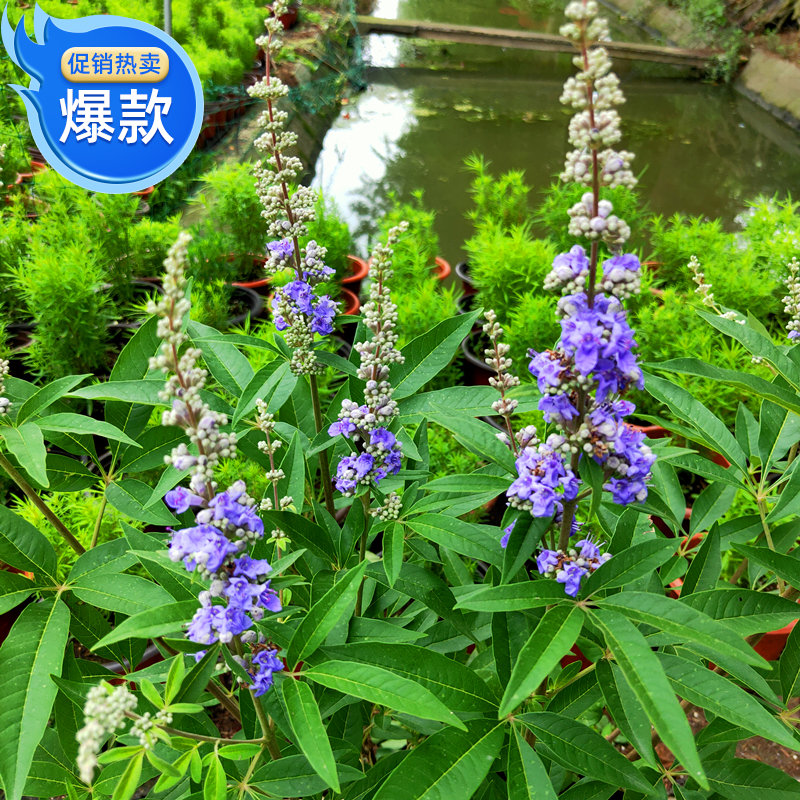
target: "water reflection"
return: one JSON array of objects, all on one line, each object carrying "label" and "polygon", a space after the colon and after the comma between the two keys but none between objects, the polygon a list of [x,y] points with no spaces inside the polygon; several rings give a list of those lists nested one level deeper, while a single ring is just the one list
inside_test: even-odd
[{"label": "water reflection", "polygon": [[[369,89],[351,100],[326,137],[314,183],[336,200],[352,227],[366,234],[391,190],[405,200],[415,188],[424,188],[428,204],[438,211],[437,226],[445,256],[456,261],[469,228],[464,216],[469,206],[468,177],[463,170],[463,159],[472,152],[484,153],[498,171],[522,167],[535,190],[543,190],[560,169],[566,147],[567,113],[557,104],[562,82],[572,69],[568,56],[404,41],[391,37],[370,37],[369,51],[375,67],[369,71]],[[669,214],[676,212],[722,217],[730,225],[746,200],[760,193],[797,193],[800,188],[800,137],[729,88],[680,79],[634,64],[622,70],[627,103],[623,108],[624,147],[637,153],[636,168],[643,171],[642,194],[656,213]],[[496,18],[520,22],[520,17],[502,13],[503,3],[483,3],[480,18],[476,2],[424,2],[420,0],[379,0],[374,13],[381,16],[427,17],[469,23],[486,16],[486,7],[495,8]],[[455,7],[464,12],[454,18]]]}]

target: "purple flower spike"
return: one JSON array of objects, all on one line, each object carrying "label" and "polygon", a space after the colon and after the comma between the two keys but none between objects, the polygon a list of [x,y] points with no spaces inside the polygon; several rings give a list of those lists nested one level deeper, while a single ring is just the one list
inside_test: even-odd
[{"label": "purple flower spike", "polygon": [[588,574],[588,570],[575,564],[569,564],[563,569],[558,571],[556,575],[556,581],[565,584],[565,593],[572,597],[576,597],[579,591],[582,578]]}]

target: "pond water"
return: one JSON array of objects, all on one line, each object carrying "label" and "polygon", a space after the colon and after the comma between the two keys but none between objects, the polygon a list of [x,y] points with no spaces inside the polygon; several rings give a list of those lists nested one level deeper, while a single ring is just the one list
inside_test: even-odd
[{"label": "pond water", "polygon": [[[569,56],[474,45],[455,45],[372,35],[363,40],[369,88],[351,98],[326,136],[313,183],[335,201],[354,230],[358,231],[361,251],[367,250],[367,238],[390,193],[407,200],[415,189],[424,189],[426,205],[436,210],[442,255],[454,262],[463,258],[462,244],[472,230],[465,217],[470,205],[464,159],[472,153],[484,154],[496,172],[523,168],[536,197],[560,170],[567,147],[566,135],[569,113],[558,102],[562,83],[573,70]],[[641,194],[654,212],[667,215],[677,212],[721,218],[730,227],[747,200],[761,194],[800,193],[800,136],[730,88],[704,83],[677,68],[618,61],[615,66],[628,102],[622,107],[623,148],[637,153],[635,168],[641,172]],[[546,7],[535,13],[521,0],[513,7],[503,0],[377,0],[373,15],[386,18],[415,19],[556,32],[560,19]],[[615,40],[644,40],[641,31],[615,19],[611,28]]]}]

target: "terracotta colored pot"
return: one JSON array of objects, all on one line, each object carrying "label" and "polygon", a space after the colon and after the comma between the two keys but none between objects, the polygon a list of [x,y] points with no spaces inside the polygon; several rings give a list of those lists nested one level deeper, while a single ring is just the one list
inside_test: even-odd
[{"label": "terracotta colored pot", "polygon": [[369,262],[363,259],[353,255],[347,255],[348,263],[351,273],[341,279],[341,284],[349,289],[357,295],[360,291],[361,285],[363,281],[369,273]]},{"label": "terracotta colored pot", "polygon": [[36,173],[46,171],[49,167],[47,163],[41,160],[31,159],[31,172]]},{"label": "terracotta colored pot", "polygon": [[773,661],[778,659],[781,655],[785,647],[788,638],[797,623],[797,619],[783,628],[766,633],[762,637],[754,646],[756,652],[768,661]]},{"label": "terracotta colored pot", "polygon": [[298,4],[294,3],[290,5],[287,13],[280,15],[279,18],[283,26],[284,30],[289,30],[296,26],[299,16],[299,8]]},{"label": "terracotta colored pot", "polygon": [[353,292],[343,287],[341,290],[342,301],[343,299],[345,306],[343,313],[346,315],[357,315],[360,309],[360,302],[358,296]]},{"label": "terracotta colored pot", "polygon": [[147,198],[151,196],[155,190],[155,186],[151,186],[142,190],[131,193],[135,196],[143,198]]},{"label": "terracotta colored pot", "polygon": [[441,281],[446,279],[451,273],[451,267],[448,261],[439,256],[435,256],[435,265],[432,270],[437,279]]},{"label": "terracotta colored pot", "polygon": [[582,670],[590,666],[592,662],[587,659],[576,643],[571,649],[570,654],[563,657],[560,662],[561,667],[564,668],[569,664],[575,662],[580,662]]},{"label": "terracotta colored pot", "polygon": [[257,292],[250,288],[239,285],[234,285],[233,292],[234,295],[244,296],[248,302],[249,308],[244,312],[231,318],[227,322],[227,327],[235,327],[243,324],[249,318],[252,320],[256,319],[262,312],[264,305],[264,300]]},{"label": "terracotta colored pot", "polygon": [[262,290],[271,285],[271,278],[258,279],[258,280],[241,282],[233,282],[231,285],[235,287],[249,289],[257,291],[260,295],[264,293]]},{"label": "terracotta colored pot", "polygon": [[643,432],[648,439],[655,439],[666,438],[671,436],[670,432],[661,426],[657,425],[639,425],[629,422],[624,423],[630,428]]}]

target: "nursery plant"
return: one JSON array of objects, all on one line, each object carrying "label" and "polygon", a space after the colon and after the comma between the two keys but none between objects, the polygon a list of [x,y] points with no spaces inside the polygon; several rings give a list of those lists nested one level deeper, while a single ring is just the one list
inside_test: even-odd
[{"label": "nursery plant", "polygon": [[[796,632],[776,662],[751,647],[762,634],[796,620],[800,584],[793,538],[774,523],[794,519],[800,377],[793,349],[770,344],[756,320],[707,315],[708,321],[775,368],[773,380],[715,372],[712,379],[743,382],[763,399],[758,418],[745,412],[733,434],[685,390],[654,375],[645,384],[681,418],[680,435],[728,459],[724,468],[686,447],[653,441],[625,423],[634,409],[624,394],[644,381],[624,303],[639,288],[639,259],[624,250],[630,229],[605,196],[608,187],[634,183],[629,154],[618,154],[620,88],[602,45],[609,32],[593,0],[570,2],[562,33],[575,42],[577,74],[567,80],[563,99],[573,110],[567,167],[586,190],[568,211],[575,244],[556,257],[546,284],[557,293],[558,342],[529,356],[536,384],[519,387],[495,311],[484,312],[494,385],[423,390],[449,362],[480,311],[448,318],[399,348],[392,252],[407,226],[401,221],[374,250],[370,291],[347,359],[325,346],[338,323],[335,303],[319,289],[331,272],[322,243],[300,244],[316,204],[312,190],[292,184],[301,166],[276,101],[288,91],[272,73],[285,4],[278,1],[258,43],[267,53],[267,74],[251,91],[265,103],[256,186],[267,225],[269,271],[292,269],[294,279],[274,292],[274,339],[224,333],[191,320],[185,232],[166,258],[163,292],[103,383],[78,374],[38,387],[0,371],[0,466],[79,555],[66,576],[56,575],[56,554],[46,537],[9,508],[0,509],[0,557],[12,570],[0,573],[0,609],[19,614],[0,650],[2,683],[0,773],[8,800],[24,797],[285,798],[412,800],[632,798],[795,798],[797,782],[769,765],[735,758],[736,743],[753,734],[798,750],[791,699],[800,680]],[[122,525],[117,538],[86,548],[49,506],[47,491],[78,491],[100,483],[107,502],[143,527]],[[447,431],[484,466],[431,479],[429,430]],[[685,503],[675,469],[692,470],[712,485],[691,516],[704,543],[696,550],[681,538]],[[718,524],[730,491],[749,491],[759,504],[758,519]],[[748,559],[732,585],[718,585],[723,542]],[[496,498],[508,504],[500,526],[470,523],[462,517]],[[797,266],[789,295],[794,339],[800,326]],[[517,424],[518,415],[539,408],[548,422],[538,430]],[[345,378],[327,402],[318,389],[326,373]],[[243,353],[255,347],[274,355],[255,371]],[[708,726],[693,732],[686,717],[689,708],[703,709]],[[692,373],[710,369],[697,361],[661,366]],[[502,418],[504,434],[480,419],[489,413]],[[654,527],[649,516],[658,515],[671,536]]]}]

